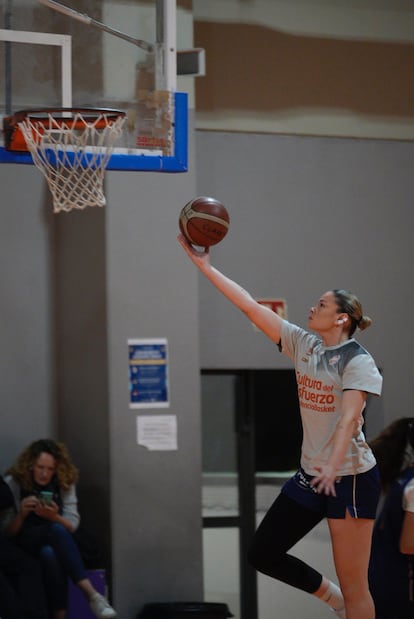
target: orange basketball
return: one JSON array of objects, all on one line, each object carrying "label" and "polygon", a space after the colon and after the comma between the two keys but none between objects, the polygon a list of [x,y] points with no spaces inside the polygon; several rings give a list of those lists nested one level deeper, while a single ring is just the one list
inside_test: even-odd
[{"label": "orange basketball", "polygon": [[229,229],[230,218],[227,210],[223,204],[215,198],[209,197],[197,197],[186,204],[181,211],[179,219],[179,226],[182,233],[191,244],[206,248],[219,243],[225,236]]}]

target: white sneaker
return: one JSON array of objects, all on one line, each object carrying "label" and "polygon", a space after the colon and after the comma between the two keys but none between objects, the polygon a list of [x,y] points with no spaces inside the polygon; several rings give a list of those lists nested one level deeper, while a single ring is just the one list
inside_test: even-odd
[{"label": "white sneaker", "polygon": [[97,592],[89,599],[89,604],[92,611],[97,618],[98,619],[112,619],[117,616],[116,612],[110,605],[104,596],[103,596]]}]

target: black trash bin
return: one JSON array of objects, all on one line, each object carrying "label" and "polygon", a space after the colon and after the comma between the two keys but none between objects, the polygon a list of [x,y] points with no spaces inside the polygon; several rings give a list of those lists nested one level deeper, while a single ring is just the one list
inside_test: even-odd
[{"label": "black trash bin", "polygon": [[225,619],[233,616],[226,603],[181,602],[170,602],[166,603],[153,603],[145,604],[141,611],[138,615],[138,619]]}]

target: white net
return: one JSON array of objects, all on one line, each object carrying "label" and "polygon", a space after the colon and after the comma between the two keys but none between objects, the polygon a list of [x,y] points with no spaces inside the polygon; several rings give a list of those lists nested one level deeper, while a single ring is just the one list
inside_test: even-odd
[{"label": "white net", "polygon": [[114,114],[114,110],[94,110],[93,119],[89,113],[74,110],[64,116],[55,117],[52,112],[46,113],[44,118],[26,116],[19,124],[34,163],[46,178],[53,200],[53,209],[55,213],[94,206],[103,207],[106,203],[103,186],[105,170],[117,140],[121,136],[126,114],[121,112]]}]

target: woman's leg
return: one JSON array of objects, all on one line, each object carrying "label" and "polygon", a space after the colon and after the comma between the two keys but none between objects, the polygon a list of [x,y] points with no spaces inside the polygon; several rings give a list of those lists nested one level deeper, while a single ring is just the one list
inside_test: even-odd
[{"label": "woman's leg", "polygon": [[71,579],[80,589],[88,600],[91,608],[95,615],[101,619],[112,619],[117,614],[104,597],[96,591],[88,577],[77,545],[71,534],[62,525],[54,523],[51,528],[50,533],[50,542],[54,549],[58,558]]},{"label": "woman's leg", "polygon": [[358,518],[353,518],[347,510],[345,518],[341,519],[328,519],[328,523],[332,542],[335,567],[344,599],[347,619],[374,619],[375,615],[374,605],[368,586],[368,568],[371,546],[371,540],[374,523],[374,519]]},{"label": "woman's leg", "polygon": [[313,593],[318,590],[322,582],[322,575],[301,560],[286,553],[324,518],[318,513],[305,508],[282,493],[276,499],[264,517],[256,532],[248,557],[249,561],[258,571],[309,593]]},{"label": "woman's leg", "polygon": [[308,509],[281,493],[277,498],[265,516],[256,533],[248,557],[253,566],[260,572],[313,595],[319,598],[333,609],[340,618],[344,617],[344,602],[340,589],[321,574],[301,560],[289,554],[288,551],[323,519],[319,513]]},{"label": "woman's leg", "polygon": [[57,523],[53,523],[50,528],[49,535],[49,543],[53,548],[61,564],[73,582],[77,584],[78,582],[87,578],[87,574],[76,543],[71,533],[61,525]]},{"label": "woman's leg", "polygon": [[55,619],[63,619],[66,615],[68,592],[67,575],[62,566],[55,552],[54,548],[50,545],[45,545],[40,549],[39,558],[43,571],[45,589],[50,609]]}]

